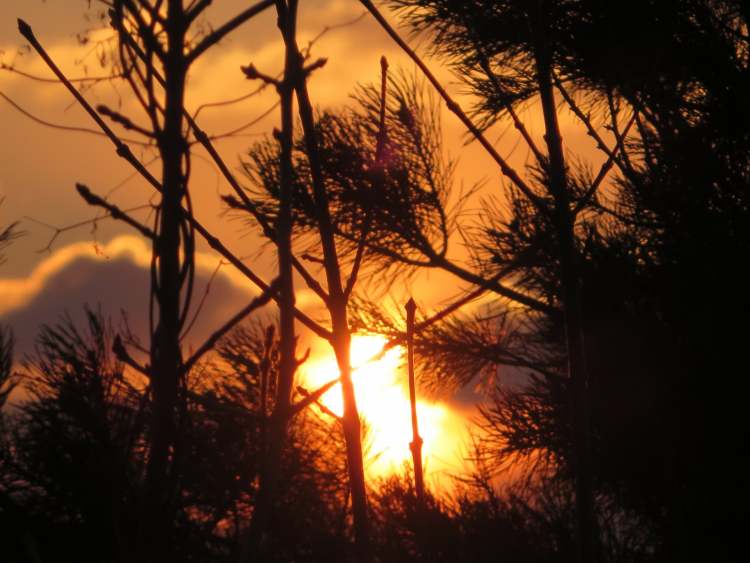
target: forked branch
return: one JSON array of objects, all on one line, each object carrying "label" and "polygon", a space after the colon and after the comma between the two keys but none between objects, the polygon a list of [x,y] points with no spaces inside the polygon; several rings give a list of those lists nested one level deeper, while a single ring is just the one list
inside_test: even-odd
[{"label": "forked branch", "polygon": [[[117,136],[60,70],[36,38],[31,27],[19,18],[18,23],[20,33],[24,36],[81,106],[91,117],[115,146],[117,150],[117,154],[129,162],[146,181],[160,193],[163,191],[161,184],[133,154],[129,147],[124,143]],[[184,219],[205,239],[209,246],[220,254],[264,292],[270,287],[223,244],[218,238],[213,236],[191,213],[180,207]],[[295,316],[312,331],[320,337],[330,341],[331,333],[300,310],[295,307]],[[163,85],[163,79],[156,73],[157,78]],[[191,126],[195,126],[194,121],[188,117]]]}]

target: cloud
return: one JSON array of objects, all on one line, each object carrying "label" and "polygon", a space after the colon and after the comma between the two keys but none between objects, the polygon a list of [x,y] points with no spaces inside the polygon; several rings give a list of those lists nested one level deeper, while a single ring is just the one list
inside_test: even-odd
[{"label": "cloud", "polygon": [[[0,184],[7,197],[2,212],[7,221],[27,217],[53,225],[64,225],[88,219],[93,213],[73,190],[78,181],[103,195],[130,176],[132,171],[105,139],[90,135],[49,129],[30,121],[0,99],[0,121],[11,134],[0,138]],[[87,64],[91,74],[103,74],[94,55],[85,56],[92,46],[80,46],[74,34],[97,24],[84,20],[85,0],[2,0],[4,17],[0,19],[0,49],[6,50],[0,60],[17,64],[19,69],[44,76],[51,74],[36,53],[15,54],[24,41],[17,33],[15,17],[20,16],[27,20],[58,64],[71,75],[82,75]],[[279,72],[282,48],[273,10],[268,10],[257,20],[249,22],[204,55],[191,70],[187,95],[188,106],[193,110],[203,103],[235,98],[258,87],[248,82],[238,68],[252,61],[266,72]],[[394,46],[369,17],[354,25],[332,30],[315,45],[314,56],[328,57],[328,65],[314,76],[310,87],[316,105],[344,104],[355,82],[377,80],[379,55]],[[0,70],[0,89],[33,114],[52,122],[93,128],[91,121],[59,84],[42,84]],[[233,225],[217,217],[222,207],[216,193],[228,189],[224,181],[217,182],[216,172],[201,149],[196,149],[192,178],[194,203],[201,219],[215,235],[231,243],[239,242]],[[358,3],[345,0],[317,0],[303,8],[300,18],[300,46],[304,46],[325,27],[348,21],[363,11]],[[261,97],[200,113],[200,125],[211,134],[221,134],[253,120],[277,101],[272,88]],[[50,231],[24,220],[27,236],[9,249],[9,260],[3,267],[13,275],[29,274],[40,260],[34,250],[44,246]],[[145,119],[125,84],[109,83],[86,89],[85,96],[93,103],[103,103],[118,109],[140,124]],[[125,209],[145,203],[153,191],[137,177],[118,190],[113,202]],[[217,148],[231,169],[236,169],[239,155],[244,153],[255,138],[242,136],[217,141]],[[206,14],[206,21],[216,28],[247,6],[243,1],[214,2]],[[97,238],[105,241],[127,231],[121,223],[102,221]],[[278,122],[278,112],[273,112],[245,134],[269,132]],[[89,236],[86,229],[66,233],[67,240],[86,240]],[[147,163],[152,156],[136,150],[137,155]]]},{"label": "cloud", "polygon": [[[145,340],[148,334],[149,270],[150,250],[143,240],[130,236],[121,236],[102,246],[96,246],[92,243],[75,243],[60,249],[42,261],[27,278],[15,279],[0,279],[0,321],[14,330],[17,339],[19,356],[31,351],[41,324],[58,322],[66,312],[76,321],[82,320],[83,306],[100,307],[102,312],[118,321],[122,311],[127,312],[132,331]],[[237,273],[224,265],[213,279],[204,306],[186,342],[188,347],[197,345],[258,293]],[[200,300],[218,263],[218,257],[200,253],[196,257],[195,304]]]}]

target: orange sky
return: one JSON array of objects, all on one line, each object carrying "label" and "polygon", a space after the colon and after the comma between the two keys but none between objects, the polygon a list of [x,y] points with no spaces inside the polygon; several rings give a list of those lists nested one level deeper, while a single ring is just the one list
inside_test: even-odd
[{"label": "orange sky", "polygon": [[[74,183],[82,182],[101,195],[120,185],[110,199],[123,209],[144,203],[152,192],[138,177],[121,184],[133,174],[127,164],[116,156],[106,140],[92,135],[53,130],[31,122],[0,98],[0,198],[6,198],[0,210],[0,226],[27,216],[41,223],[63,226],[95,216],[74,191]],[[39,253],[53,232],[26,218],[21,224],[27,235],[8,250],[8,261],[0,267],[0,319],[50,320],[22,314],[46,294],[68,291],[71,299],[92,293],[98,273],[114,264],[133,263],[134,271],[146,267],[148,252],[121,223],[102,221],[93,233],[89,226],[63,233],[48,252]],[[94,51],[78,44],[74,35],[92,24],[84,20],[86,2],[80,0],[2,0],[0,15],[0,62],[42,76],[51,76],[37,56],[25,50],[16,29],[16,17],[23,17],[34,29],[38,38],[68,75],[102,74]],[[413,66],[369,16],[353,25],[331,31],[316,44],[312,55],[329,59],[327,66],[314,74],[310,84],[312,100],[320,107],[341,107],[357,84],[378,80],[380,56],[387,55],[392,69],[401,67],[413,72]],[[193,67],[188,86],[187,108],[242,95],[257,87],[245,79],[238,67],[251,63],[272,76],[280,70],[283,59],[274,13],[270,10],[213,49]],[[219,195],[229,191],[200,149],[193,161],[192,190],[198,217],[240,256],[257,252],[257,238],[242,236],[242,224],[223,218]],[[34,82],[0,69],[0,91],[38,117],[64,125],[91,127],[88,119],[60,85]],[[502,197],[502,188],[497,168],[476,143],[466,146],[463,129],[457,120],[444,112],[443,121],[446,149],[460,159],[457,180],[467,186],[483,179],[487,182],[482,194]],[[350,21],[364,11],[357,0],[302,0],[300,18],[300,45],[304,46],[327,25]],[[198,122],[210,135],[228,131],[254,119],[275,103],[275,92],[269,91],[242,104],[203,111]],[[461,285],[445,275],[433,272],[418,276],[410,288],[395,287],[396,302],[403,302],[410,291],[418,294],[421,307],[426,309],[459,292]],[[216,142],[225,160],[236,168],[240,155],[256,137],[271,130],[279,119],[275,111],[241,136]],[[567,111],[560,112],[562,133],[569,151],[594,162],[600,161],[589,139]],[[138,121],[138,111],[125,86],[100,85],[85,94],[92,103],[108,103]],[[529,155],[506,123],[489,132],[498,150],[520,169]],[[216,26],[248,4],[239,0],[214,2],[205,17]],[[448,69],[438,61],[428,58],[430,66],[466,108],[470,104]],[[540,115],[533,103],[521,114],[533,136],[540,136]],[[458,429],[466,415],[448,402],[435,407]],[[225,283],[240,295],[251,291],[244,279],[224,268]],[[273,274],[274,255],[268,250],[254,266],[269,279]],[[200,270],[205,278],[216,264],[216,257],[201,247]],[[72,264],[89,264],[92,280],[82,280]],[[303,308],[314,302],[303,290],[298,301]],[[217,303],[217,311],[232,311],[234,303]],[[210,329],[210,318],[194,337]],[[53,306],[36,308],[54,316]],[[326,362],[321,351],[311,362]],[[456,243],[454,254],[460,257],[462,250]],[[397,376],[397,365],[388,368]]]}]

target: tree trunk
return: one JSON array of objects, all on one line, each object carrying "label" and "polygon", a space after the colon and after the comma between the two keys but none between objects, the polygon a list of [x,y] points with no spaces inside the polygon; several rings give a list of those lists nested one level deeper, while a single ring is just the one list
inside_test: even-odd
[{"label": "tree trunk", "polygon": [[342,422],[346,444],[348,469],[352,498],[355,538],[358,560],[365,562],[371,560],[370,543],[370,531],[361,437],[361,426],[351,374],[350,351],[351,335],[348,323],[347,308],[348,296],[344,293],[340,267],[318,148],[313,114],[299,52],[295,43],[295,49],[300,67],[296,88],[299,109],[311,171],[316,214],[323,252],[323,260],[328,284],[329,300],[328,307],[332,322],[332,343],[340,372],[344,410]]},{"label": "tree trunk", "polygon": [[371,560],[370,547],[370,531],[361,434],[361,426],[352,377],[350,357],[351,338],[347,322],[346,307],[345,301],[342,305],[334,305],[333,345],[340,373],[342,394],[344,410],[342,420],[346,446],[348,474],[352,498],[352,508],[356,549],[359,561],[367,561]]},{"label": "tree trunk", "polygon": [[592,563],[595,559],[595,532],[596,528],[593,499],[593,487],[591,459],[589,384],[585,358],[585,351],[581,305],[582,301],[578,254],[575,243],[574,222],[567,182],[567,175],[551,77],[551,51],[545,41],[544,8],[541,9],[539,27],[540,31],[536,54],[537,78],[545,124],[545,138],[548,149],[549,189],[554,201],[553,218],[558,239],[566,345],[568,357],[568,370],[573,392],[571,396],[574,434],[574,461],[579,558],[582,563]]},{"label": "tree trunk", "polygon": [[295,302],[292,265],[293,193],[292,185],[293,177],[292,157],[293,135],[293,74],[297,65],[294,50],[287,38],[295,36],[297,3],[292,1],[285,12],[277,5],[279,27],[286,40],[286,55],[284,77],[280,90],[281,104],[280,204],[275,232],[279,261],[280,294],[279,299],[280,353],[279,375],[273,412],[270,418],[268,437],[260,479],[260,488],[249,535],[241,557],[242,561],[264,561],[267,557],[265,544],[280,472],[283,452],[291,410],[291,397],[296,369]]},{"label": "tree trunk", "polygon": [[180,347],[181,249],[181,204],[185,191],[185,178],[183,172],[183,160],[187,146],[183,134],[183,120],[186,65],[184,58],[185,18],[181,0],[170,0],[168,4],[167,21],[168,52],[164,62],[165,80],[165,110],[163,130],[158,139],[158,146],[162,160],[162,196],[158,237],[155,243],[157,288],[153,288],[158,309],[158,325],[152,338],[151,351],[152,381],[152,411],[149,455],[146,473],[143,522],[141,538],[141,559],[162,562],[172,560],[170,549],[173,524],[173,487],[170,481],[170,467],[176,439],[176,410],[178,399],[182,359]]}]

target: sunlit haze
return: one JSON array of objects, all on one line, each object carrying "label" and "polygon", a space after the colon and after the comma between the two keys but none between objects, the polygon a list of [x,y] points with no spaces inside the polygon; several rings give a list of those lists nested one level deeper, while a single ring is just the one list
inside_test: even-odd
[{"label": "sunlit haze", "polygon": [[[351,356],[356,397],[360,415],[368,427],[368,434],[365,441],[367,470],[371,477],[380,477],[401,469],[404,463],[411,460],[410,444],[412,437],[408,381],[405,369],[405,350],[401,347],[392,348],[376,361],[367,361],[378,355],[387,341],[381,335],[353,336]],[[446,485],[450,474],[456,472],[460,466],[462,449],[466,436],[465,424],[453,409],[442,403],[417,399],[419,431],[423,441],[423,456],[427,481],[436,485]],[[332,353],[319,355],[304,364],[301,370],[301,380],[312,389],[337,377],[338,369]],[[337,385],[321,397],[322,405],[337,415],[343,414],[341,388]]]}]

